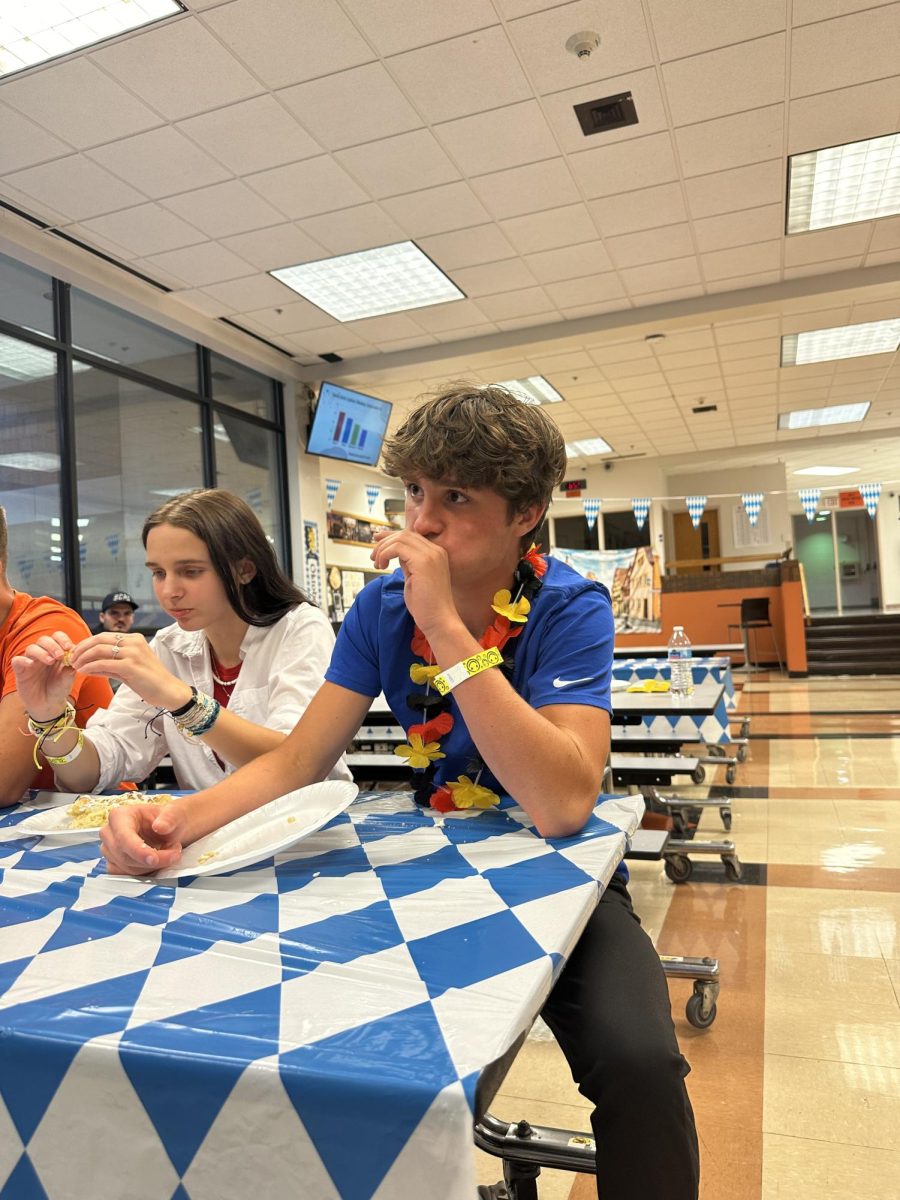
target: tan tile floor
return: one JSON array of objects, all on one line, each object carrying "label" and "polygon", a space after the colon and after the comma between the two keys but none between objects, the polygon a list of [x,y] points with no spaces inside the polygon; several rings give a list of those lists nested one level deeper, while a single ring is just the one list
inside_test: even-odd
[{"label": "tan tile floor", "polygon": [[[721,960],[722,986],[716,1023],[705,1033],[692,1029],[682,1016],[690,984],[674,981],[670,986],[678,1036],[693,1068],[689,1082],[698,1122],[703,1160],[701,1200],[895,1200],[900,1196],[900,678],[800,681],[762,675],[753,677],[740,695],[740,711],[752,714],[750,759],[738,768],[737,786],[767,788],[766,797],[735,796],[731,834],[743,863],[767,863],[767,886],[709,883],[670,884],[658,864],[632,863],[632,895],[646,927],[662,953],[714,953]],[[539,1026],[521,1053],[491,1108],[496,1115],[566,1128],[588,1129],[588,1112],[553,1041]],[[594,1179],[544,1171],[539,1182],[540,1200],[593,1200]],[[499,1161],[478,1154],[479,1181],[495,1182],[501,1174]],[[705,810],[700,831],[722,835],[718,813]]]}]

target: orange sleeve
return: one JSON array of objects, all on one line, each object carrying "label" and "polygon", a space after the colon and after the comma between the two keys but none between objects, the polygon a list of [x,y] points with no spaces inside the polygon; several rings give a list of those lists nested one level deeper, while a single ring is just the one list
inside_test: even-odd
[{"label": "orange sleeve", "polygon": [[[3,671],[1,699],[16,690],[15,677],[10,664],[12,657],[23,653],[25,649],[43,636],[48,636],[59,631],[66,633],[74,643],[90,636],[90,630],[82,618],[75,612],[56,602],[49,601],[43,604],[39,602],[30,604],[28,618],[16,622],[3,647]],[[112,698],[112,690],[106,678],[76,675],[70,693],[78,710],[77,723],[82,727],[97,708],[107,707]]]}]

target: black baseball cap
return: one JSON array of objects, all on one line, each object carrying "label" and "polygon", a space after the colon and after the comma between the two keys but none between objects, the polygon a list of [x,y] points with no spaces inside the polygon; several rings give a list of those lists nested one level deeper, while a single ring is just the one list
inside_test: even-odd
[{"label": "black baseball cap", "polygon": [[104,598],[101,607],[101,611],[105,611],[113,605],[118,604],[129,604],[134,612],[139,606],[129,594],[123,591],[108,593]]}]

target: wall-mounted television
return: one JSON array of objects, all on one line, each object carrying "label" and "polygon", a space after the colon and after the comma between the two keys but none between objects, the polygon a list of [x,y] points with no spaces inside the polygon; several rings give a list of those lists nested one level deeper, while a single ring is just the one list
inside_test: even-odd
[{"label": "wall-mounted television", "polygon": [[392,407],[389,402],[326,382],[321,387],[311,420],[306,453],[372,466],[377,464]]}]

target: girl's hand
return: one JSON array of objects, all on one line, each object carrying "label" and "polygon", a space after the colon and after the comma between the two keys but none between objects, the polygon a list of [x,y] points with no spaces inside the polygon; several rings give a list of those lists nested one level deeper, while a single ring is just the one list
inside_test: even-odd
[{"label": "girl's hand", "polygon": [[187,816],[176,800],[166,805],[145,804],[115,808],[110,811],[107,823],[100,830],[101,851],[107,860],[107,873],[112,874],[145,875],[174,866],[181,858],[187,827]]},{"label": "girl's hand", "polygon": [[43,636],[35,643],[27,647],[24,653],[10,659],[16,680],[17,692],[28,714],[36,721],[48,721],[64,713],[76,672],[70,661],[75,646],[66,633],[59,631],[51,635]]},{"label": "girl's hand", "polygon": [[76,646],[72,653],[72,666],[81,674],[117,678],[131,688],[148,704],[165,709],[177,709],[191,699],[191,687],[167,671],[142,635],[105,632],[85,639]]}]

